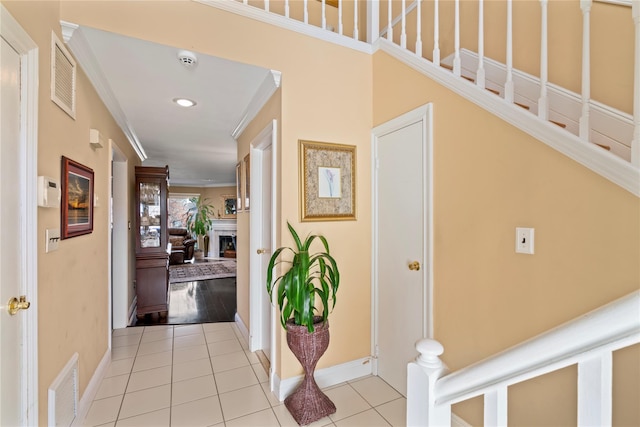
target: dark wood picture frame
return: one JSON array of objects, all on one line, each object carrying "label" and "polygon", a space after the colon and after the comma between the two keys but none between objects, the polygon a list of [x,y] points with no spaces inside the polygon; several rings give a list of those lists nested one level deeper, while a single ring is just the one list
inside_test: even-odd
[{"label": "dark wood picture frame", "polygon": [[93,227],[94,173],[92,169],[66,157],[62,156],[62,187],[61,226],[61,238],[64,239],[92,233]]},{"label": "dark wood picture frame", "polygon": [[250,210],[250,154],[247,154],[244,158],[243,162],[244,168],[244,203],[243,207],[245,212]]}]

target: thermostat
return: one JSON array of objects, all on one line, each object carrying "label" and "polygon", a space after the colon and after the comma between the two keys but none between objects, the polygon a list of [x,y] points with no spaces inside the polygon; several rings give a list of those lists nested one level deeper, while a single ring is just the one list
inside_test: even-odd
[{"label": "thermostat", "polygon": [[61,194],[60,185],[59,181],[55,180],[54,178],[43,176],[38,176],[38,206],[43,207],[59,207],[60,205]]}]

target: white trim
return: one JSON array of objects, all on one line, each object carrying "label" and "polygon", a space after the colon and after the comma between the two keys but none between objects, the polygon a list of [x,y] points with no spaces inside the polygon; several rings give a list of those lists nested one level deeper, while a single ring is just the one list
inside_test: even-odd
[{"label": "white trim", "polygon": [[111,114],[127,138],[130,144],[142,162],[147,158],[145,152],[133,128],[129,122],[127,117],[120,106],[108,83],[108,81],[103,74],[100,66],[92,52],[91,48],[79,25],[70,22],[60,21],[63,35],[65,41],[74,55],[78,60],[95,89]]},{"label": "white trim", "polygon": [[275,13],[271,13],[255,7],[244,4],[234,0],[193,0],[199,3],[272,25],[332,43],[364,53],[372,53],[371,45],[367,43],[317,27],[279,15]]},{"label": "white trim", "polygon": [[454,427],[472,427],[472,424],[469,423],[460,417],[453,413],[451,413],[451,426]]},{"label": "white trim", "polygon": [[[325,388],[349,381],[364,377],[372,374],[372,357],[365,357],[330,367],[316,370],[314,377],[317,384],[320,388]],[[298,385],[304,376],[300,375],[282,380],[275,373],[273,392],[279,401],[283,401]]]},{"label": "white trim", "polygon": [[76,418],[72,425],[76,425],[80,426],[84,425],[84,420],[92,404],[99,389],[102,380],[106,374],[111,363],[111,348],[108,347],[92,376],[78,404],[78,410]]},{"label": "white trim", "polygon": [[596,2],[603,3],[607,3],[617,5],[626,6],[631,7],[632,3],[632,0],[593,0]]},{"label": "white trim", "polygon": [[423,182],[427,182],[423,198],[423,209],[427,216],[424,240],[423,253],[426,264],[425,268],[427,272],[424,277],[423,326],[423,335],[427,337],[433,337],[433,328],[434,248],[433,181],[433,104],[426,104],[375,127],[371,131],[372,155],[372,227],[372,265],[371,336],[371,352],[374,357],[373,373],[378,374],[378,339],[379,327],[378,323],[379,303],[378,262],[377,258],[379,243],[377,231],[379,226],[377,209],[379,184],[378,179],[378,162],[377,155],[378,139],[387,134],[407,126],[417,123],[422,123],[422,128],[424,153],[423,164]]},{"label": "white trim", "polygon": [[25,311],[22,344],[24,351],[22,357],[24,368],[22,374],[22,411],[24,425],[35,425],[39,424],[38,405],[38,292],[37,198],[38,122],[38,96],[39,76],[38,46],[1,3],[0,5],[0,35],[17,51],[21,58],[21,155],[25,164],[26,179],[24,184],[25,220],[21,233],[24,239],[21,257],[21,262],[23,266],[24,290],[33,308]]},{"label": "white trim", "polygon": [[279,71],[271,70],[265,78],[242,115],[241,119],[238,122],[231,134],[232,137],[237,140],[249,124],[256,116],[280,86],[281,82],[281,74]]},{"label": "white trim", "polygon": [[447,88],[520,129],[537,139],[635,195],[640,197],[640,168],[636,168],[628,162],[591,143],[587,143],[578,137],[551,123],[541,121],[534,115],[523,109],[508,103],[503,99],[463,79],[459,79],[447,70],[436,66],[430,62],[411,53],[384,39],[380,39],[374,44],[375,50],[381,50],[386,53]]},{"label": "white trim", "polygon": [[240,314],[236,313],[234,319],[240,333],[246,342],[249,343],[249,331],[242,319],[239,315]]}]

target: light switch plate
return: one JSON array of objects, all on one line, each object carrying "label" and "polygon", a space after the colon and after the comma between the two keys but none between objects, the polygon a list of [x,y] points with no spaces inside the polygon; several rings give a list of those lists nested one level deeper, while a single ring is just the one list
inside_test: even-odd
[{"label": "light switch plate", "polygon": [[55,229],[45,229],[45,236],[46,240],[45,245],[45,252],[47,253],[58,249],[58,244],[60,240],[60,229],[59,228]]},{"label": "light switch plate", "polygon": [[534,254],[534,229],[530,228],[516,227],[516,236],[515,249],[516,253],[530,254]]}]

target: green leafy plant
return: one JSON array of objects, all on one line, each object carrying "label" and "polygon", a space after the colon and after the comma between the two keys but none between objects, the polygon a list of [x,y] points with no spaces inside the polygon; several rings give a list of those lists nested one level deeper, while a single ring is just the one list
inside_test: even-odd
[{"label": "green leafy plant", "polygon": [[[273,253],[268,266],[266,282],[267,290],[272,300],[277,294],[277,302],[280,309],[280,318],[282,326],[286,329],[286,322],[291,318],[296,325],[307,326],[309,333],[314,331],[314,317],[318,309],[316,305],[316,297],[321,301],[322,305],[321,317],[323,322],[327,320],[329,312],[334,308],[340,278],[335,259],[330,255],[327,240],[322,235],[310,235],[302,242],[293,227],[287,223],[290,232],[296,244],[296,248],[284,247],[279,248]],[[281,264],[290,264],[289,269],[273,281],[273,268]],[[316,237],[324,245],[324,251],[310,254],[309,249]],[[292,261],[284,260],[280,257],[283,252],[290,252],[294,255]]]},{"label": "green leafy plant", "polygon": [[212,223],[212,218],[214,217],[215,213],[213,205],[207,204],[208,198],[193,197],[188,200],[193,203],[193,206],[188,210],[186,224],[189,232],[197,236],[204,236],[211,229]]}]

